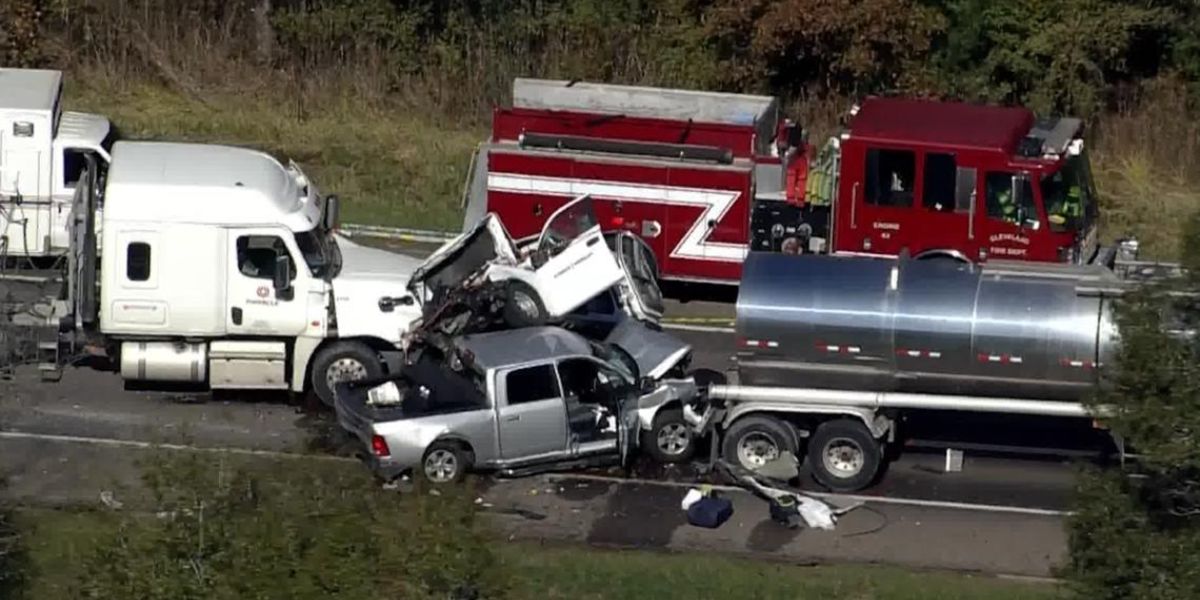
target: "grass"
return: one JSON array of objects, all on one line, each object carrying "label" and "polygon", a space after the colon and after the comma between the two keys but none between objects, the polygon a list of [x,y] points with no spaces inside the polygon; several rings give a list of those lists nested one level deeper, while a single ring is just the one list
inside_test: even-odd
[{"label": "grass", "polygon": [[518,574],[520,597],[554,599],[654,598],[660,600],[707,598],[736,598],[787,599],[806,598],[872,600],[1004,599],[1009,600],[1062,598],[1061,590],[1052,584],[1016,582],[987,577],[940,573],[923,573],[894,568],[871,566],[831,566],[805,567],[756,560],[704,555],[666,554],[638,551],[609,551],[581,548],[560,548],[550,549],[521,545],[509,549],[505,554]]},{"label": "grass", "polygon": [[158,85],[120,83],[96,77],[69,79],[66,103],[70,109],[104,114],[113,121],[122,137],[247,145],[272,153],[282,160],[293,159],[312,176],[323,193],[337,193],[342,200],[343,222],[456,230],[462,226],[459,205],[472,150],[487,134],[484,130],[438,126],[435,121],[399,108],[380,107],[349,94],[320,102],[289,100],[285,94],[239,94],[226,91],[207,92],[201,101]]},{"label": "grass", "polygon": [[[545,547],[529,544],[505,544],[497,547],[513,578],[513,598],[589,600],[639,598],[662,600],[706,598],[751,598],[770,599],[821,598],[831,600],[935,600],[944,599],[983,600],[1050,600],[1062,597],[1060,589],[1050,584],[1009,581],[980,576],[913,572],[900,569],[870,566],[803,567],[754,560],[702,555],[676,555],[635,551],[607,551],[576,547]],[[22,509],[17,523],[27,531],[34,578],[29,598],[65,599],[70,581],[82,575],[80,563],[110,532],[111,522],[94,512],[53,509]]]}]

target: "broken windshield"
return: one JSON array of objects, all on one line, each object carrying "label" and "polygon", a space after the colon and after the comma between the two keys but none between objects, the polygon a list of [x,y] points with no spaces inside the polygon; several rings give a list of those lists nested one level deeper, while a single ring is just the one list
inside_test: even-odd
[{"label": "broken windshield", "polygon": [[1055,173],[1041,178],[1041,190],[1051,230],[1058,232],[1078,230],[1086,224],[1091,213],[1095,195],[1087,155],[1082,153],[1067,158],[1063,167]]},{"label": "broken windshield", "polygon": [[315,277],[329,279],[336,276],[340,270],[341,264],[340,250],[332,233],[321,227],[317,227],[308,231],[295,234],[297,244],[309,269]]},{"label": "broken windshield", "polygon": [[588,197],[583,197],[567,205],[551,216],[545,227],[540,244],[540,249],[548,251],[553,255],[571,242],[599,224],[594,211],[592,200]]},{"label": "broken windshield", "polygon": [[612,344],[602,344],[594,342],[589,342],[595,356],[625,376],[631,384],[637,382],[640,375],[637,364],[633,357],[622,349]]}]

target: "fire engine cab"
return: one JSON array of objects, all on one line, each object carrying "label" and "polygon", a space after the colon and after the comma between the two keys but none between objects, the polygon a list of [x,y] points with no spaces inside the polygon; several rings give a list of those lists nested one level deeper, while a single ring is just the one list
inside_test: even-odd
[{"label": "fire engine cab", "polygon": [[1087,263],[1097,252],[1097,204],[1078,118],[1037,119],[1028,109],[894,98],[868,98],[849,112],[842,130],[818,149],[808,143],[805,130],[783,116],[774,97],[520,78],[513,84],[513,107],[494,110],[491,136],[476,152],[465,198],[467,223],[475,223],[486,211],[498,214],[515,239],[533,238],[556,209],[581,193],[591,195],[604,228],[633,231],[654,250],[663,279],[736,284],[747,251],[893,255],[906,251],[915,257],[983,261],[990,257],[1047,262]]}]

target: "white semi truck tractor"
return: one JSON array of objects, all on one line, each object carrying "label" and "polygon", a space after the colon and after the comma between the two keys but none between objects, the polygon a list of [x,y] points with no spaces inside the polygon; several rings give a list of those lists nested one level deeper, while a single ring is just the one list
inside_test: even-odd
[{"label": "white semi truck tractor", "polygon": [[99,115],[64,110],[62,94],[63,75],[60,71],[0,68],[0,259],[65,256],[69,246],[71,198],[88,158],[102,171],[111,160],[113,130],[108,119]]},{"label": "white semi truck tractor", "polygon": [[1118,336],[1112,313],[1113,301],[1137,283],[1123,272],[1133,266],[1169,274],[1175,266],[1138,263],[1129,258],[1135,244],[1127,242],[1108,265],[1049,265],[1000,260],[974,266],[953,261],[857,256],[825,256],[752,253],[746,258],[736,308],[737,384],[718,381],[709,387],[709,399],[725,405],[717,426],[723,459],[753,469],[788,451],[806,458],[814,478],[834,491],[855,491],[871,485],[881,469],[887,445],[896,441],[896,424],[911,411],[943,411],[1089,420],[1097,418],[1082,401],[1101,384],[1100,369],[1113,358]]},{"label": "white semi truck tractor", "polygon": [[337,197],[323,197],[301,169],[254,150],[219,145],[117,141],[102,185],[97,175],[103,170],[97,158],[86,154],[83,174],[74,191],[65,298],[56,304],[57,339],[40,344],[42,370],[48,380],[58,377],[62,363],[89,348],[105,348],[125,380],[206,385],[215,389],[271,389],[314,393],[325,402],[332,402],[331,384],[343,379],[379,376],[400,365],[400,339],[421,310],[405,287],[420,260],[358,245],[336,235]]}]

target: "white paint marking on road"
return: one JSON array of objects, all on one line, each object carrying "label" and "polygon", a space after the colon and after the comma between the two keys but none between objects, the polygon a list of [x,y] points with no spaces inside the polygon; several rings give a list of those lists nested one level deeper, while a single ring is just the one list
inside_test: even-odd
[{"label": "white paint marking on road", "polygon": [[305,454],[263,450],[244,449],[224,447],[202,447],[182,444],[160,443],[121,439],[35,433],[7,430],[0,430],[0,439],[13,439],[36,440],[121,447],[129,447],[143,449],[165,449],[169,450],[235,454],[295,459],[315,459],[348,462],[358,462],[355,458],[316,454]]},{"label": "white paint marking on road", "polygon": [[670,323],[663,323],[661,326],[665,329],[671,329],[709,333],[732,334],[736,331],[732,328],[728,328]]},{"label": "white paint marking on road", "polygon": [[[1040,516],[1065,517],[1074,514],[1068,511],[1024,507],[966,503],[880,496],[842,494],[804,491],[800,492],[814,497],[841,500],[931,508],[940,508],[981,512],[1004,513]],[[701,484],[695,483],[634,479],[588,474],[550,474],[551,479],[580,479],[622,484],[638,484],[685,488],[696,487]],[[712,488],[726,491],[747,491],[740,487],[725,485],[711,485]]]}]

